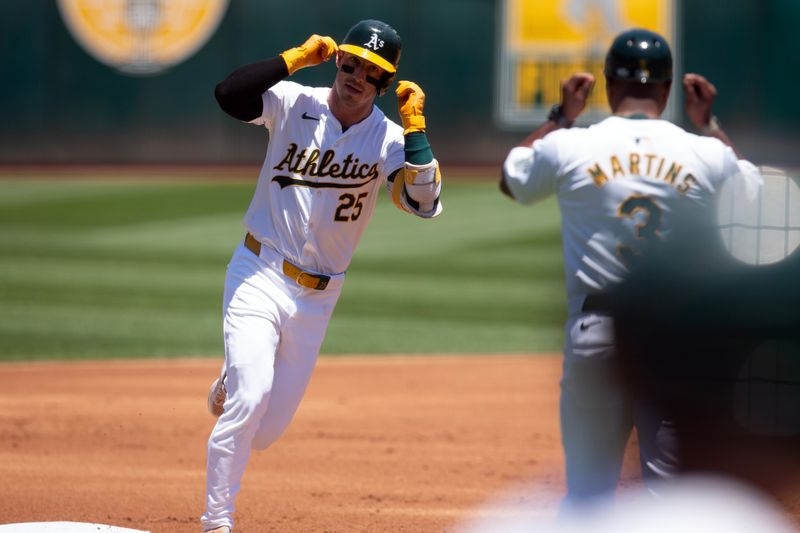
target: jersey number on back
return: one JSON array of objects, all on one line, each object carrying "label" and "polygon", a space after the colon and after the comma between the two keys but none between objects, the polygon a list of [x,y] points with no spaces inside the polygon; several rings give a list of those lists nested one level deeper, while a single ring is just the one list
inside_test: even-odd
[{"label": "jersey number on back", "polygon": [[352,194],[348,193],[343,194],[339,197],[340,203],[336,210],[334,218],[335,221],[342,221],[344,222],[355,221],[359,218],[363,208],[362,201],[368,194],[368,192],[362,192],[357,197]]},{"label": "jersey number on back", "polygon": [[[617,212],[619,217],[628,218],[632,218],[638,213],[642,214],[643,221],[635,225],[636,235],[637,239],[646,241],[650,243],[660,238],[660,230],[662,222],[662,209],[652,197],[634,194],[626,198],[618,207]],[[617,244],[617,254],[625,263],[629,265],[635,261],[637,254],[633,247],[622,244]]]}]

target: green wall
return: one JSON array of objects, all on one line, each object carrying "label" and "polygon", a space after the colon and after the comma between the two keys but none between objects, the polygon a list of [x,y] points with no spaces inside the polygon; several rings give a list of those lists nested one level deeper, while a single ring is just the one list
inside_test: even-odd
[{"label": "green wall", "polygon": [[[347,0],[332,2],[311,1],[232,0],[216,35],[189,60],[155,77],[128,77],[94,60],[78,45],[63,24],[54,0],[3,0],[4,14],[0,19],[0,64],[3,68],[0,89],[0,164],[35,163],[194,163],[259,164],[266,138],[263,129],[239,124],[217,109],[213,96],[213,85],[238,65],[274,55],[305,40],[313,32],[341,38],[352,23],[363,18],[377,18],[390,22],[400,33],[405,42],[399,78],[416,80],[428,94],[426,110],[431,138],[437,156],[445,163],[496,164],[525,132],[498,129],[493,118],[498,8],[493,0],[412,0],[390,3]],[[800,112],[792,97],[800,78],[796,65],[800,47],[792,32],[800,23],[800,3],[795,0],[729,0],[723,9],[716,1],[685,1],[680,5],[681,57],[683,68],[707,75],[721,89],[716,112],[739,146],[756,162],[800,166],[800,152],[796,149]],[[298,82],[328,85],[335,72],[331,63],[295,74]],[[390,117],[397,117],[395,96],[390,92],[378,102]]]}]

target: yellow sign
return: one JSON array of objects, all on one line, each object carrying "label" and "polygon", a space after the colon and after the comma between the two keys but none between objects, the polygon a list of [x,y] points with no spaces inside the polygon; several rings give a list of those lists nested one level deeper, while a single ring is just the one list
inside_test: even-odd
[{"label": "yellow sign", "polygon": [[528,125],[545,118],[551,106],[561,100],[560,83],[576,72],[589,72],[595,75],[596,84],[584,115],[584,121],[591,121],[608,113],[603,72],[605,54],[614,36],[627,29],[635,27],[650,29],[663,35],[675,50],[674,33],[675,0],[503,0],[501,56],[498,107],[498,117],[504,125]]},{"label": "yellow sign", "polygon": [[128,74],[140,75],[157,73],[186,59],[198,50],[213,34],[226,11],[228,0],[58,0],[59,8],[68,28],[80,45],[98,60]]}]

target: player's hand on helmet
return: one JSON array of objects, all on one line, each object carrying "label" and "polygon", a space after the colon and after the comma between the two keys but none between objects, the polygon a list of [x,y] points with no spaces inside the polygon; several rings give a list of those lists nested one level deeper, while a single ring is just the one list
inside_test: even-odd
[{"label": "player's hand on helmet", "polygon": [[399,81],[396,91],[398,102],[398,107],[404,130],[404,135],[416,131],[425,132],[425,119],[423,115],[423,111],[425,99],[425,95],[421,88],[416,83],[409,81]]},{"label": "player's hand on helmet", "polygon": [[711,108],[717,93],[715,86],[704,77],[698,74],[690,73],[686,73],[683,78],[685,110],[692,123],[698,128],[701,129],[708,125],[712,116]]},{"label": "player's hand on helmet", "polygon": [[329,60],[338,50],[337,44],[331,37],[314,34],[307,39],[305,43],[297,47],[286,50],[281,55],[286,63],[289,74],[291,75],[298,70],[305,67],[314,66]]},{"label": "player's hand on helmet", "polygon": [[595,79],[593,75],[589,73],[577,73],[572,75],[569,79],[561,83],[562,98],[561,109],[563,116],[570,121],[574,121],[580,114],[585,109],[586,103],[591,93],[595,83]]}]

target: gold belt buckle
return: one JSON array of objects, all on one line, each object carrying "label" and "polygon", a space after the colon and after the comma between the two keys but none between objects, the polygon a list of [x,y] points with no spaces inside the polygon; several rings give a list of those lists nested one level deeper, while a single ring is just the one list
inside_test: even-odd
[{"label": "gold belt buckle", "polygon": [[298,267],[286,260],[283,261],[283,270],[286,275],[294,280],[298,284],[304,287],[319,290],[324,290],[326,287],[331,277],[323,275],[313,275],[303,271]]},{"label": "gold belt buckle", "polygon": [[309,288],[316,289],[318,285],[318,279],[314,276],[305,272],[300,271],[295,281],[300,285]]}]

